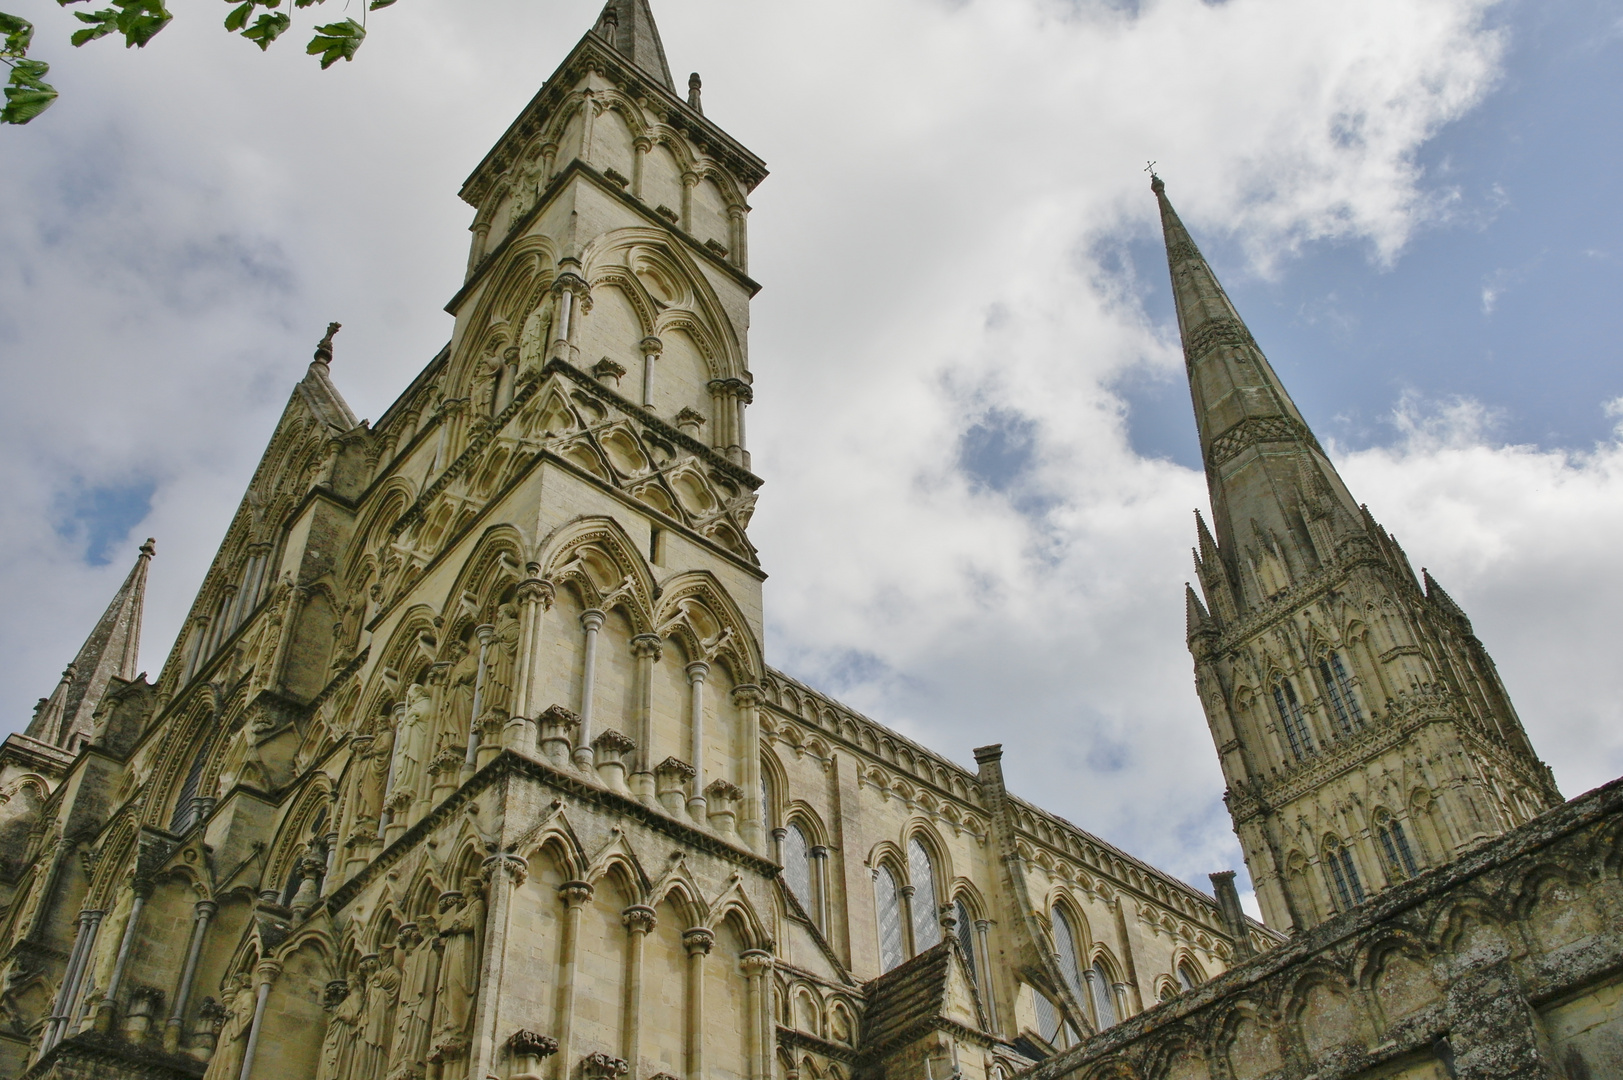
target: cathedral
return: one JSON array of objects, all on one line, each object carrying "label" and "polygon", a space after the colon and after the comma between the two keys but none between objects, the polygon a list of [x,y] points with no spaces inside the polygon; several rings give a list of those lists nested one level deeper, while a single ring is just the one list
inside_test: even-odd
[{"label": "cathedral", "polygon": [[1584,1080],[1623,1073],[1623,788],[1609,786],[1564,803],[1466,615],[1349,493],[1154,178],[1210,497],[1186,602],[1195,679],[1264,921],[1243,915],[1232,873],[1213,874],[1210,896],[1006,790],[998,745],[977,748],[972,772],[766,664],[760,565],[748,531],[759,485],[748,451],[749,199],[766,166],[703,112],[699,76],[674,81],[647,0],[613,0],[462,186],[473,237],[450,340],[374,424],[356,418],[331,379],[336,322],[293,391],[179,635],[153,681],[136,666],[152,541],[54,690],[0,750],[0,1077],[231,1080],[1014,1080],[1536,1076]]}]

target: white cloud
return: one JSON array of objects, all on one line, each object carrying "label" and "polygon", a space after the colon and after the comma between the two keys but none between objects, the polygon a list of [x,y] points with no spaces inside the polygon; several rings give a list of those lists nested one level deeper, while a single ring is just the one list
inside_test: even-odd
[{"label": "white cloud", "polygon": [[[768,481],[753,533],[767,567],[771,657],[962,761],[975,743],[1002,740],[1018,790],[1188,876],[1238,862],[1182,643],[1181,590],[1201,477],[1131,453],[1114,381],[1138,366],[1178,375],[1177,353],[1139,309],[1131,283],[1103,272],[1096,252],[1154,227],[1142,163],[1154,157],[1197,233],[1231,232],[1264,270],[1304,242],[1350,238],[1387,261],[1454,197],[1425,185],[1415,151],[1492,88],[1505,42],[1471,0],[1374,0],[1361,6],[1297,0],[1154,0],[1134,7],[1038,0],[834,0],[816,5],[654,0],[674,70],[704,72],[706,111],[774,168],[753,201],[752,271],[766,286],[754,308],[754,463]],[[0,511],[0,588],[11,602],[0,635],[8,723],[20,728],[115,586],[140,536],[159,535],[144,663],[157,667],[286,395],[327,319],[343,320],[334,375],[361,415],[377,416],[449,334],[440,306],[460,282],[470,212],[453,198],[460,181],[596,14],[596,0],[471,5],[419,0],[377,13],[358,61],[320,74],[291,38],[264,55],[218,31],[213,5],[178,3],[178,19],[145,53],[60,47],[66,19],[48,0],[27,0],[64,101],[26,130],[4,132],[9,162],[0,179],[0,348],[10,391],[0,406],[0,461],[11,496]],[[1414,411],[1395,447],[1351,455],[1348,480],[1473,612],[1543,746],[1567,746],[1605,723],[1600,589],[1577,581],[1618,574],[1585,539],[1618,501],[1615,446],[1578,458],[1488,445],[1485,428]],[[152,509],[108,568],[90,570],[54,526],[62,491],[137,477],[157,481]],[[962,468],[962,435],[978,423],[987,453],[977,481]],[[1570,788],[1584,762],[1550,750]]]}]

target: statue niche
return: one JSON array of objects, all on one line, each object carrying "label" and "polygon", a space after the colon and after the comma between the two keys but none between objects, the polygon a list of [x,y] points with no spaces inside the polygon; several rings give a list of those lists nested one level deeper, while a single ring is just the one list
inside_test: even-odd
[{"label": "statue niche", "polygon": [[443,894],[441,898],[441,927],[439,934],[443,947],[434,1012],[433,1061],[440,1062],[460,1057],[469,1045],[469,1029],[478,986],[478,968],[486,911],[483,883],[476,877],[463,878],[463,891]]},{"label": "statue niche", "polygon": [[432,695],[428,689],[419,683],[413,683],[407,688],[395,735],[394,779],[389,801],[398,821],[406,815],[415,801],[430,743],[434,713]]},{"label": "statue niche", "polygon": [[225,1015],[222,1026],[217,1035],[213,1052],[202,1080],[236,1080],[240,1076],[255,1013],[256,997],[251,978],[245,973],[233,977],[223,989]]},{"label": "statue niche", "polygon": [[429,1046],[429,1025],[439,966],[438,929],[433,917],[425,914],[418,923],[404,923],[399,932],[397,946],[404,956],[389,1076],[403,1080],[424,1075],[424,1064]]},{"label": "statue niche", "polygon": [[350,1080],[355,1062],[359,1028],[365,1013],[365,984],[363,979],[352,978],[348,980],[338,980],[328,984],[323,1002],[330,1014],[320,1056],[318,1080]]},{"label": "statue niche", "polygon": [[547,359],[555,313],[556,298],[550,293],[526,316],[521,329],[518,348],[518,382],[523,383],[540,377]]},{"label": "statue niche", "polygon": [[520,631],[517,609],[513,603],[503,603],[498,608],[494,629],[486,657],[486,670],[481,706],[482,735],[494,725],[496,729],[511,715]]}]

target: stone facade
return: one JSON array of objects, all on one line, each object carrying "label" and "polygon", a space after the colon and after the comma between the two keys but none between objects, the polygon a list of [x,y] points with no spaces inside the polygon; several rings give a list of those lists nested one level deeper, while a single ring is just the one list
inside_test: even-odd
[{"label": "stone facade", "polygon": [[474,238],[452,339],[374,425],[358,421],[332,383],[335,323],[294,391],[180,635],[154,682],[131,670],[148,550],[43,718],[0,749],[0,1076],[200,1077],[210,1080],[764,1080],[1005,1078],[1284,939],[1221,903],[1006,791],[996,746],[967,771],[767,666],[762,654],[761,569],[747,531],[758,485],[747,450],[749,273],[746,200],[764,165],[704,115],[697,76],[679,94],[645,0],[614,0],[464,185]]},{"label": "stone facade", "polygon": [[1081,1048],[1052,1058],[1028,1074],[1029,1080],[1276,1078],[1445,1080],[1506,1077],[1590,1080],[1623,1075],[1623,781],[1616,780],[1312,929],[1184,996],[1098,1035]]}]

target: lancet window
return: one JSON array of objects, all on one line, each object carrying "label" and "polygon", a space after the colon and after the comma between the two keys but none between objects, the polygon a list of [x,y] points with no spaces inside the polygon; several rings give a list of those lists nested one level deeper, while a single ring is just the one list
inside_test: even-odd
[{"label": "lancet window", "polygon": [[1418,865],[1401,822],[1384,818],[1377,822],[1376,830],[1386,861],[1394,876],[1400,879],[1411,877],[1419,872]]},{"label": "lancet window", "polygon": [[818,907],[814,890],[815,878],[812,865],[811,846],[805,834],[798,825],[790,824],[785,831],[781,852],[785,882],[805,911],[814,918]]},{"label": "lancet window", "polygon": [[1318,661],[1318,667],[1325,685],[1338,728],[1343,734],[1350,735],[1364,724],[1364,718],[1339,653],[1332,651]]},{"label": "lancet window", "polygon": [[954,904],[954,914],[956,921],[955,933],[958,944],[963,954],[970,978],[979,986],[980,982],[975,945],[975,930],[970,913],[963,899],[959,898]]},{"label": "lancet window", "polygon": [[1052,922],[1057,956],[1062,975],[1074,996],[1079,1002],[1085,1001],[1087,996],[1084,990],[1084,978],[1075,935],[1070,921],[1062,908],[1056,906],[1052,911]]},{"label": "lancet window", "polygon": [[1296,760],[1301,761],[1315,754],[1316,749],[1294,688],[1288,679],[1283,679],[1273,687],[1273,696],[1290,749]]},{"label": "lancet window", "polygon": [[208,759],[211,741],[205,739],[195,753],[181,788],[170,821],[169,832],[179,834],[188,831],[196,822],[196,808],[194,804]]},{"label": "lancet window", "polygon": [[1092,987],[1096,1026],[1100,1030],[1113,1026],[1118,1022],[1117,1010],[1113,1001],[1113,984],[1102,961],[1095,961],[1089,972],[1089,981]]},{"label": "lancet window", "polygon": [[875,890],[878,920],[880,955],[882,970],[888,971],[898,966],[905,960],[904,927],[901,906],[900,887],[890,867],[881,865],[875,875]]},{"label": "lancet window", "polygon": [[1176,971],[1179,984],[1184,991],[1192,990],[1203,980],[1194,970],[1187,960],[1178,963]]},{"label": "lancet window", "polygon": [[914,837],[908,844],[909,873],[914,890],[911,900],[911,907],[914,953],[921,952],[941,942],[941,927],[937,907],[938,903],[933,863],[927,850],[918,838]]},{"label": "lancet window", "polygon": [[1365,901],[1365,893],[1350,851],[1333,838],[1326,842],[1323,856],[1335,897],[1339,903],[1339,909],[1344,911]]}]

